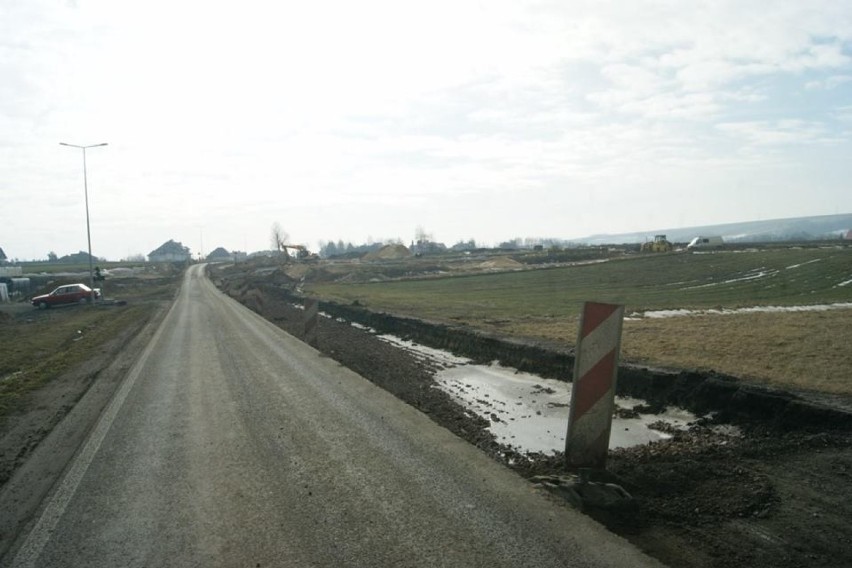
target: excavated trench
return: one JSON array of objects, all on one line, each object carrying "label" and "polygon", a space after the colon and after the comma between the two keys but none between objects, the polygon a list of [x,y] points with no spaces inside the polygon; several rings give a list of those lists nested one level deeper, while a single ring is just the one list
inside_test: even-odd
[{"label": "excavated trench", "polygon": [[[700,415],[712,413],[716,422],[753,425],[757,423],[780,430],[852,430],[852,415],[840,410],[814,404],[793,393],[747,384],[733,377],[715,373],[701,373],[693,371],[671,371],[628,365],[619,366],[617,394],[645,400],[652,409],[661,409],[667,406],[681,407]],[[544,377],[572,381],[574,358],[572,350],[558,350],[511,339],[494,337],[475,330],[371,311],[359,306],[343,305],[331,302],[320,302],[321,310],[330,315],[431,347],[450,351],[479,363],[498,362],[502,365]]]},{"label": "excavated trench", "polygon": [[[714,422],[781,431],[852,431],[852,414],[840,408],[834,408],[813,402],[795,393],[747,383],[735,377],[713,372],[657,369],[622,363],[618,370],[617,395],[645,400],[653,413],[673,405],[700,415],[712,415]],[[330,316],[373,329],[382,334],[389,334],[433,348],[445,350],[483,364],[494,362],[528,373],[564,381],[572,381],[574,357],[571,347],[560,348],[512,338],[494,336],[459,325],[450,325],[373,311],[361,306],[320,301],[320,310]],[[304,299],[285,287],[273,284],[244,282],[240,288],[231,289],[231,294],[256,311],[263,313],[264,297],[299,305]]]}]

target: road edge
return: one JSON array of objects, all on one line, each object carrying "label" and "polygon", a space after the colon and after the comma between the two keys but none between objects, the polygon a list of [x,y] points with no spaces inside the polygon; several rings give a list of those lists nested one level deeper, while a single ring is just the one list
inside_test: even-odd
[{"label": "road edge", "polygon": [[118,351],[114,359],[100,371],[98,377],[73,407],[41,441],[26,461],[14,473],[0,492],[0,567],[9,566],[24,541],[21,537],[29,532],[40,515],[41,511],[64,477],[93,431],[104,411],[122,386],[174,304],[174,298],[155,310],[147,322]]}]

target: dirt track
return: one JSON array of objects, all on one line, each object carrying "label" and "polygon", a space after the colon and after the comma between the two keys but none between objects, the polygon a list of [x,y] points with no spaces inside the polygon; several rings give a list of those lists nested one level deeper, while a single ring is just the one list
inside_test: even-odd
[{"label": "dirt track", "polygon": [[[628,490],[634,500],[611,509],[586,509],[587,513],[669,565],[693,567],[775,566],[852,566],[852,538],[847,527],[852,519],[852,437],[849,430],[850,416],[828,410],[824,415],[799,404],[796,397],[778,393],[759,403],[756,391],[745,389],[732,394],[742,407],[728,416],[744,430],[744,436],[722,437],[700,424],[664,443],[611,452],[608,477]],[[549,474],[564,474],[561,456],[524,458],[496,442],[482,419],[472,418],[442,392],[432,387],[432,372],[404,352],[343,321],[321,318],[319,329],[319,349],[430,416],[434,420],[527,477]],[[298,338],[302,335],[302,314],[266,278],[255,282],[240,276],[222,285],[230,294]],[[761,417],[748,419],[749,404],[762,405]],[[763,412],[781,404],[786,420]],[[799,422],[788,419],[806,412],[809,419]],[[531,371],[536,361],[529,361]]]}]

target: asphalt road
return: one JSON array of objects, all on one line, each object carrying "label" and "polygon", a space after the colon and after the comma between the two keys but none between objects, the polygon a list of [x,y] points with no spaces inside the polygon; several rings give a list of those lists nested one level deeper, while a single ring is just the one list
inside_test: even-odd
[{"label": "asphalt road", "polygon": [[12,566],[103,567],[128,566],[334,566],[454,566],[465,567],[532,566],[654,566],[658,565],[589,519],[560,504],[397,399],[299,341],[217,291],[198,265],[189,270],[173,307],[37,515],[8,556]]}]

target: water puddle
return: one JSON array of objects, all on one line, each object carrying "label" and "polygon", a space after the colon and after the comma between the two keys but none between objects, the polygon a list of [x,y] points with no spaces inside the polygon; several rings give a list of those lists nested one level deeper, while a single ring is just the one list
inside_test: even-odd
[{"label": "water puddle", "polygon": [[[489,431],[494,434],[499,442],[524,453],[538,452],[550,454],[564,450],[572,385],[562,381],[547,379],[493,363],[489,365],[475,365],[470,360],[445,351],[428,347],[390,335],[377,335],[378,338],[406,351],[419,360],[437,369],[434,386],[444,391],[470,412],[490,421]],[[684,429],[698,417],[682,409],[670,409],[664,414],[644,414],[632,410],[644,404],[641,400],[624,397],[616,397],[617,408],[611,431],[610,448],[634,446],[671,438],[670,434],[651,427],[656,423],[664,422],[667,428]]]},{"label": "water puddle", "polygon": [[[564,450],[572,385],[561,381],[546,379],[495,364],[487,365],[464,365],[441,370],[436,375],[436,384],[467,409],[491,422],[490,430],[500,442],[523,452],[553,453]],[[670,438],[670,434],[648,427],[654,423],[662,421],[675,428],[682,429],[698,417],[682,409],[671,409],[663,415],[633,413],[633,408],[642,404],[640,400],[623,397],[616,397],[617,413],[613,421],[610,439],[610,448],[627,447]]]},{"label": "water puddle", "polygon": [[379,335],[378,338],[386,342],[390,343],[407,352],[419,361],[441,368],[450,368],[471,363],[469,359],[455,355],[447,351],[432,348],[415,343],[411,341],[402,339],[392,335]]}]

